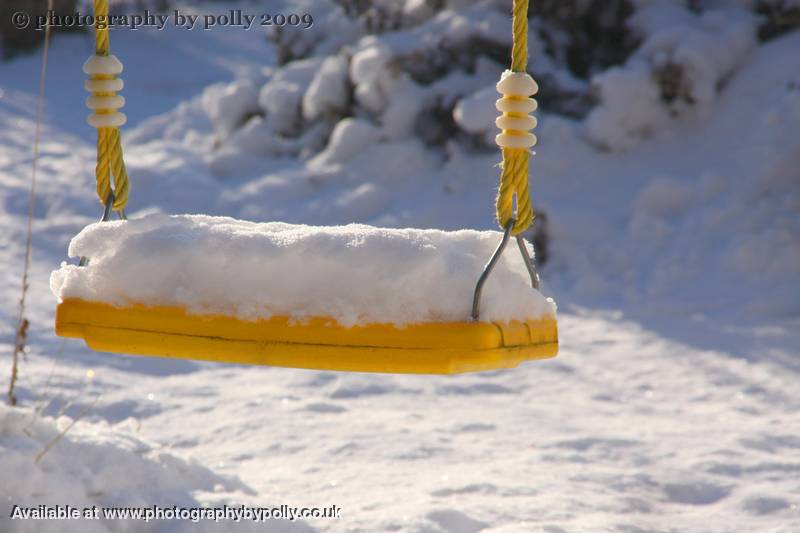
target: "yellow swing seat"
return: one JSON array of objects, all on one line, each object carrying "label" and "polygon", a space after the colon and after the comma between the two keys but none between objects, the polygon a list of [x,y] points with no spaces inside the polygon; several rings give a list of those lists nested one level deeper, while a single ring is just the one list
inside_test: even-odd
[{"label": "yellow swing seat", "polygon": [[[398,326],[388,323],[368,323],[347,328],[332,317],[318,316],[301,321],[285,315],[249,320],[221,314],[194,314],[181,307],[145,305],[144,298],[131,298],[135,303],[122,307],[78,298],[76,294],[64,295],[57,305],[55,330],[59,336],[82,338],[91,349],[120,353],[196,359],[234,363],[348,371],[443,374],[516,367],[521,361],[554,357],[558,347],[556,318],[550,313],[533,320],[502,322],[479,321],[480,289],[512,234],[516,239],[535,289],[539,281],[521,235],[534,220],[528,187],[529,150],[537,140],[530,132],[537,122],[529,114],[537,108],[534,96],[538,86],[527,73],[527,22],[528,0],[514,0],[511,69],[503,73],[497,88],[502,96],[495,105],[502,114],[495,123],[502,132],[495,138],[504,156],[496,204],[497,220],[505,231],[503,240],[481,276],[475,290],[471,321],[429,322]],[[96,177],[98,198],[106,205],[102,221],[107,221],[112,211],[124,219],[130,186],[122,152],[119,128],[127,119],[119,110],[125,101],[115,93],[124,87],[118,76],[124,67],[110,52],[108,27],[96,25],[95,53],[83,66],[90,78],[84,86],[92,93],[86,103],[92,111],[87,120],[97,131],[97,154]],[[96,20],[108,16],[108,0],[94,0]],[[80,267],[88,264],[83,256]]]},{"label": "yellow swing seat", "polygon": [[449,374],[515,367],[522,361],[555,357],[558,348],[556,319],[551,315],[523,322],[450,322],[414,324],[404,327],[382,324],[345,327],[328,318],[320,317],[301,322],[281,316],[251,321],[220,315],[193,315],[178,307],[134,305],[120,308],[107,304],[72,298],[59,302],[56,312],[56,332],[59,336],[82,338],[91,349],[109,352],[206,360],[217,362],[362,372]]}]

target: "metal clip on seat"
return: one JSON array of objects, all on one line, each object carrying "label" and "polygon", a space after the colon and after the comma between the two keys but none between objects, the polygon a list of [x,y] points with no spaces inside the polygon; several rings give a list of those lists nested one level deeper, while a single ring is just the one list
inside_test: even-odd
[{"label": "metal clip on seat", "polygon": [[[502,239],[480,276],[476,285],[473,298],[472,313],[473,320],[478,321],[480,313],[480,300],[483,287],[488,278],[499,260],[509,240],[511,230],[516,221],[512,217],[506,225]],[[516,240],[525,265],[529,273],[531,281],[531,287],[538,290],[539,288],[539,278],[532,260],[528,252],[524,239],[521,235],[516,235]]]}]

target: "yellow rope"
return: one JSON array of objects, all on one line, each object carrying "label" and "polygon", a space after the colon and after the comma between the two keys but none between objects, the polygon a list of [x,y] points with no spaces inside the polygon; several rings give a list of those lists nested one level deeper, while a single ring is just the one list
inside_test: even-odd
[{"label": "yellow rope", "polygon": [[[111,209],[118,211],[124,210],[128,200],[129,183],[123,157],[120,134],[117,127],[98,128],[97,149],[96,182],[96,190],[101,203],[105,204],[111,192],[110,178],[113,174],[114,186],[114,201]],[[108,0],[94,0],[96,43],[96,54],[105,56],[109,55],[110,46],[108,24]],[[97,109],[96,113],[101,114],[114,113],[116,109]],[[91,75],[92,80],[108,79],[112,77],[107,75]],[[100,92],[94,92],[94,96],[112,96],[114,93]]]},{"label": "yellow rope", "polygon": [[[530,202],[530,196],[528,187],[529,153],[527,149],[519,148],[503,148],[502,153],[503,157],[502,170],[496,203],[496,214],[500,225],[503,229],[513,217],[516,221],[512,229],[512,234],[516,235],[526,230],[530,225],[533,219],[533,213]],[[513,39],[511,65],[511,70],[515,72],[526,72],[527,66],[528,6],[529,0],[513,0]],[[516,217],[514,213],[514,200],[516,196]]]},{"label": "yellow rope", "polygon": [[108,0],[94,0],[96,41],[96,53],[99,55],[108,55],[110,47],[109,41],[108,18],[109,11]]}]

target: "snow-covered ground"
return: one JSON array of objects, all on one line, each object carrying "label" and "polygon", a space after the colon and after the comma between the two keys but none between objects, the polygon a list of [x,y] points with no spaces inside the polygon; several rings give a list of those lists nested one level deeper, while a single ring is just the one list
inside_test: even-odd
[{"label": "snow-covered ground", "polygon": [[[743,12],[717,12],[693,17],[654,5],[633,20],[646,39],[625,64],[595,76],[598,104],[584,121],[539,111],[538,143],[532,163],[532,203],[548,215],[549,260],[542,270],[544,292],[558,301],[561,348],[558,358],[507,371],[449,377],[348,374],[234,366],[92,353],[79,342],[54,337],[50,273],[66,259],[70,239],[100,215],[93,182],[94,133],[85,123],[82,63],[93,50],[91,35],[58,35],[51,48],[28,299],[29,349],[20,371],[20,409],[0,408],[0,531],[82,531],[269,530],[469,532],[478,531],[797,531],[800,527],[800,166],[800,34],[793,32],[759,45]],[[375,39],[320,9],[319,21],[295,46],[318,45],[308,60],[278,67],[276,48],[259,32],[226,27],[207,32],[175,29],[112,32],[112,49],[124,62],[127,124],[122,133],[132,186],[129,217],[157,213],[203,213],[251,220],[328,225],[353,222],[392,227],[492,230],[499,155],[485,144],[495,112],[480,115],[496,96],[488,89],[505,66],[482,58],[467,75],[455,70],[426,85],[392,74],[389,58],[440,45],[437,36],[482,32],[508,42],[508,17],[468,7]],[[9,368],[24,251],[39,54],[0,63],[0,250],[3,268],[0,349]],[[163,522],[31,522],[9,519],[12,505],[277,505],[342,507],[342,519],[254,524]],[[658,110],[647,72],[667,60],[696,73],[682,100]],[[425,122],[424,135],[406,119],[431,111],[416,104],[449,99],[459,131],[443,144],[433,133],[435,122]],[[531,61],[554,70],[533,39]],[[353,106],[341,93],[351,91],[359,116],[343,116],[340,106]],[[37,456],[74,420],[78,421],[37,461]],[[581,83],[553,70],[565,86]]]}]

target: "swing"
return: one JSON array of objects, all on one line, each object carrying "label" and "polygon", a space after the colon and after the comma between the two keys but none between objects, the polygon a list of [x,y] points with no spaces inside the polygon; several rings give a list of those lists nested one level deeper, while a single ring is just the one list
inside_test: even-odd
[{"label": "swing", "polygon": [[[503,162],[497,202],[497,217],[503,231],[502,239],[482,271],[477,270],[470,315],[454,320],[428,320],[400,325],[386,321],[346,324],[332,316],[316,315],[297,320],[290,312],[250,318],[218,311],[202,312],[184,305],[154,303],[145,299],[121,303],[71,295],[60,298],[56,311],[55,331],[59,336],[83,339],[90,349],[106,352],[324,370],[429,374],[447,374],[516,367],[522,361],[555,357],[558,347],[557,326],[554,311],[506,320],[484,319],[481,314],[481,299],[484,286],[495,269],[508,242],[514,237],[530,281],[532,297],[540,284],[522,234],[534,220],[528,190],[528,151],[537,141],[531,132],[537,121],[528,114],[536,109],[534,80],[527,74],[527,0],[514,0],[513,15],[514,38],[511,70],[504,72],[497,87],[502,96],[495,107],[502,113],[495,123],[502,130],[495,140],[502,150]],[[98,130],[97,193],[105,207],[101,222],[107,222],[115,211],[123,222],[104,225],[136,225],[139,221],[126,222],[125,209],[129,189],[118,128],[127,121],[120,111],[125,99],[115,93],[123,88],[121,63],[109,51],[108,28],[96,28],[96,54],[85,63],[84,70],[91,77],[84,85],[91,94],[86,105],[93,111],[87,122]],[[94,0],[97,19],[108,15],[108,0]],[[88,257],[81,257],[79,268],[91,268]],[[394,295],[386,293],[385,299],[390,302]]]}]

